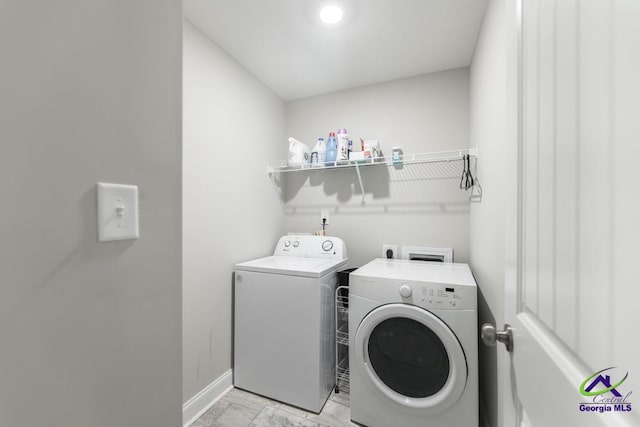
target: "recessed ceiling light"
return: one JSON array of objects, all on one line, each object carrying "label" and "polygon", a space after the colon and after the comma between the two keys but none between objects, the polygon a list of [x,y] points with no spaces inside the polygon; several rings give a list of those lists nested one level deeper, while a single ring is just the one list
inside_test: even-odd
[{"label": "recessed ceiling light", "polygon": [[335,5],[327,5],[321,9],[320,13],[320,17],[323,22],[329,24],[334,24],[338,22],[342,19],[343,15],[343,10],[339,6]]}]

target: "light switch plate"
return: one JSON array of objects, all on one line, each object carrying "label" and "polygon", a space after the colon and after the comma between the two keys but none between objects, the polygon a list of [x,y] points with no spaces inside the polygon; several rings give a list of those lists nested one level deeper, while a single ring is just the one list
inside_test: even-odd
[{"label": "light switch plate", "polygon": [[97,208],[98,242],[135,239],[139,238],[138,201],[138,187],[134,185],[128,185],[105,183],[98,182],[97,185]]}]

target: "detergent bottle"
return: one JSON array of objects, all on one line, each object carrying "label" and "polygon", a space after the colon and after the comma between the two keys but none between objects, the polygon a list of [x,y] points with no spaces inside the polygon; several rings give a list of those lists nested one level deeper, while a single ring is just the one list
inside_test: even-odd
[{"label": "detergent bottle", "polygon": [[327,141],[326,148],[326,156],[325,161],[327,165],[332,164],[336,162],[337,154],[337,140],[334,132],[330,132],[329,137]]}]

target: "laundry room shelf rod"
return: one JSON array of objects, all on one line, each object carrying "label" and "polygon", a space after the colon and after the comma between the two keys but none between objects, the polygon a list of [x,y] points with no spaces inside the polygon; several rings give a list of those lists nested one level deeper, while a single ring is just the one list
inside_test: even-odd
[{"label": "laundry room shelf rod", "polygon": [[[267,166],[267,174],[290,172],[311,171],[346,168],[354,168],[385,165],[388,166],[395,166],[392,156],[385,156],[372,159],[367,159],[355,161],[339,161],[333,162],[320,166],[312,166],[308,164],[293,166],[285,165]],[[408,154],[401,155],[399,164],[412,164],[442,162],[449,162],[458,160],[462,160],[465,155],[476,158],[478,157],[478,147],[473,148],[443,151]]]}]

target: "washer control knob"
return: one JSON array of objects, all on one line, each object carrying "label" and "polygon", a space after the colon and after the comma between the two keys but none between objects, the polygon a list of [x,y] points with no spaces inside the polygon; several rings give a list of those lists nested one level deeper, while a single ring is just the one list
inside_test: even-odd
[{"label": "washer control knob", "polygon": [[299,242],[298,241],[294,241],[293,243],[293,247],[297,247],[296,248],[299,246]]},{"label": "washer control knob", "polygon": [[284,244],[285,247],[289,247],[291,243],[290,241],[285,241]]},{"label": "washer control knob", "polygon": [[404,298],[407,298],[411,296],[412,294],[412,290],[410,286],[406,285],[401,285],[399,289],[399,291],[400,295]]},{"label": "washer control knob", "polygon": [[333,247],[333,242],[329,240],[325,240],[322,244],[322,249],[326,251],[330,251]]}]

